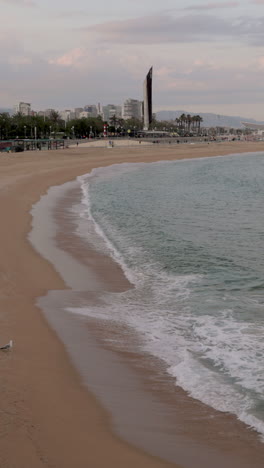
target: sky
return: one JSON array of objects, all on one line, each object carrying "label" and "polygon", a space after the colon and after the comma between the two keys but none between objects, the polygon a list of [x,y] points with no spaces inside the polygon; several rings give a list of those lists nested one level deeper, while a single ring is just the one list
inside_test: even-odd
[{"label": "sky", "polygon": [[156,0],[104,0],[89,2],[85,0],[6,0],[0,0],[0,107],[12,107],[20,101],[30,102],[34,110],[53,108],[60,110],[83,106],[89,104],[122,104],[126,98],[143,99],[143,80],[149,69],[153,65],[153,110],[183,110],[191,112],[212,112],[217,114],[236,115],[264,120],[264,0]]}]

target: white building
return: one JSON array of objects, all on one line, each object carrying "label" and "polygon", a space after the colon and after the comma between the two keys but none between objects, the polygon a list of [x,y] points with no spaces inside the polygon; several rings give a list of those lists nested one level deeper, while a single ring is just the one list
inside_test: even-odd
[{"label": "white building", "polygon": [[88,118],[89,116],[89,112],[85,111],[82,111],[79,116],[80,120],[82,118]]},{"label": "white building", "polygon": [[50,118],[54,111],[55,112],[56,112],[55,109],[46,109],[44,112],[44,117],[46,118]]},{"label": "white building", "polygon": [[142,113],[143,105],[142,101],[137,100],[133,99],[128,99],[124,102],[122,112],[122,116],[124,120],[134,119],[138,119],[141,120],[142,118]]},{"label": "white building", "polygon": [[122,116],[122,110],[121,106],[114,105],[112,104],[108,104],[107,106],[103,106],[103,120],[109,122],[110,119],[114,116],[117,118],[121,118]]},{"label": "white building", "polygon": [[48,119],[50,118],[54,111],[55,112],[56,112],[55,109],[53,109],[49,108],[51,109],[42,110],[37,112],[37,115],[44,118],[45,121],[46,117]]},{"label": "white building", "polygon": [[84,111],[84,109],[79,107],[74,109],[75,114],[75,118],[78,119],[80,118],[80,114]]},{"label": "white building", "polygon": [[25,116],[30,116],[31,114],[31,104],[29,103],[21,102],[17,105],[16,105],[14,109],[15,113],[19,113]]},{"label": "white building", "polygon": [[74,111],[68,109],[68,110],[61,111],[60,113],[60,117],[63,121],[67,122],[75,118],[75,112],[72,112]]}]

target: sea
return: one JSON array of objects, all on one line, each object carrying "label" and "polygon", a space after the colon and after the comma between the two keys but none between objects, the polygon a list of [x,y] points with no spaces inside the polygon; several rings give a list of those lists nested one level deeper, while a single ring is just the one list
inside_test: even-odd
[{"label": "sea", "polygon": [[76,218],[76,234],[89,242],[95,250],[110,256],[119,264],[132,287],[123,292],[104,292],[100,301],[67,308],[70,313],[115,323],[133,330],[139,337],[140,352],[154,356],[163,362],[176,387],[181,387],[192,397],[222,412],[230,413],[257,431],[264,440],[264,179],[264,152],[219,157],[149,163],[127,163],[94,169],[91,173],[77,178],[82,195],[80,201],[73,208]]}]

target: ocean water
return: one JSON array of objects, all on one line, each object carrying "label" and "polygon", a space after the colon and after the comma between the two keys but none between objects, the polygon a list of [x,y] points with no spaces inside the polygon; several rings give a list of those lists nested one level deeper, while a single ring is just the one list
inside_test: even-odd
[{"label": "ocean water", "polygon": [[221,411],[232,413],[264,435],[264,183],[264,153],[251,154],[147,164],[122,164],[94,170],[91,174],[79,178],[83,196],[78,211],[79,215],[78,234],[88,239],[98,249],[112,255],[119,264],[134,287],[122,293],[105,293],[98,305],[69,308],[71,312],[127,325],[139,334],[141,351],[151,353],[164,361],[168,371],[175,379],[175,385],[181,386],[193,397]]}]

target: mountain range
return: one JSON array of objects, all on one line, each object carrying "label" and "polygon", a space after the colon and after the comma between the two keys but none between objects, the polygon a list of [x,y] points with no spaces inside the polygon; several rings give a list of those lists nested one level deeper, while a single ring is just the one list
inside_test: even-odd
[{"label": "mountain range", "polygon": [[254,119],[246,117],[221,115],[212,113],[202,113],[204,112],[194,113],[182,110],[178,110],[172,111],[165,110],[156,112],[156,119],[160,121],[170,121],[180,117],[182,114],[194,116],[192,115],[198,115],[203,118],[202,127],[218,127],[241,128],[246,128],[242,124],[242,122],[249,122],[259,124],[263,124],[263,121],[258,121]]}]

